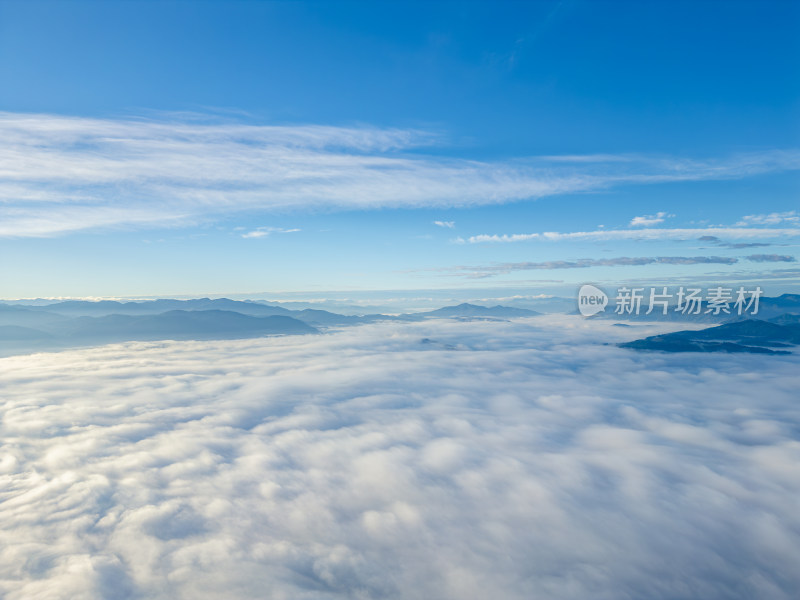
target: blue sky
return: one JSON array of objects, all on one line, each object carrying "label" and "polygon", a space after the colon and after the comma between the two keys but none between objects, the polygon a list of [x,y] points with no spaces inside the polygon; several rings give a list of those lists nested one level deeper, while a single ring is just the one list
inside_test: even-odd
[{"label": "blue sky", "polygon": [[758,282],[772,293],[798,290],[800,88],[800,4],[789,2],[509,2],[505,3],[231,2],[4,2],[0,11],[0,297],[222,295],[300,291],[453,288],[511,289],[566,294],[580,283]]}]

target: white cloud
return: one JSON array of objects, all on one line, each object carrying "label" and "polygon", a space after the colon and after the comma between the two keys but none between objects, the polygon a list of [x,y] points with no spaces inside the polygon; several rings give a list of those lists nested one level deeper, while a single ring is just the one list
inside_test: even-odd
[{"label": "white cloud", "polygon": [[455,222],[453,221],[437,221],[433,221],[435,225],[443,228],[448,228],[452,229],[455,228]]},{"label": "white cloud", "polygon": [[293,233],[301,231],[301,229],[297,228],[288,229],[272,227],[260,227],[240,235],[241,237],[247,239],[266,237],[273,233]]},{"label": "white cloud", "polygon": [[797,224],[800,223],[800,215],[795,211],[789,211],[785,212],[775,212],[767,214],[753,215],[744,216],[737,224],[737,226],[768,225],[775,225],[783,223]]},{"label": "white cloud", "polygon": [[609,323],[550,316],[512,323],[440,322],[371,325],[328,335],[217,342],[137,343],[0,360],[0,479],[0,595],[10,600],[33,598],[449,598],[565,599],[604,598],[792,598],[800,583],[799,449],[795,434],[800,421],[796,400],[798,357],[646,354],[602,345],[677,327],[662,325],[621,330]]},{"label": "white cloud", "polygon": [[466,239],[460,238],[455,239],[455,243],[503,243],[520,242],[536,240],[555,241],[568,241],[643,240],[682,239],[696,239],[702,236],[715,236],[736,239],[771,239],[783,237],[795,237],[800,236],[800,228],[740,228],[711,227],[707,228],[694,228],[615,230],[601,230],[577,232],[549,232],[522,234],[483,234],[472,236]]},{"label": "white cloud", "polygon": [[649,227],[663,222],[666,218],[674,216],[664,212],[659,212],[655,215],[651,215],[637,216],[632,219],[630,223],[630,227]]},{"label": "white cloud", "polygon": [[627,158],[614,161],[605,156],[569,157],[562,162],[550,157],[531,157],[501,162],[476,161],[421,154],[420,149],[440,142],[430,132],[369,127],[263,126],[171,116],[160,119],[100,119],[0,112],[0,236],[46,236],[92,228],[177,226],[212,220],[236,211],[274,211],[290,209],[354,209],[477,206],[604,189],[618,185],[748,177],[760,173],[798,169],[800,157],[797,151],[775,151],[710,160]]}]

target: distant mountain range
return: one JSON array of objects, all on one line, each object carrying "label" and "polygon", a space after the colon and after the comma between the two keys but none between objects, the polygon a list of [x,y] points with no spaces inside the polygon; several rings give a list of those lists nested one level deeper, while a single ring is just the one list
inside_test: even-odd
[{"label": "distant mountain range", "polygon": [[[324,310],[308,308],[293,310],[260,302],[202,298],[189,300],[162,299],[142,302],[90,301],[66,301],[47,304],[0,304],[0,355],[129,341],[230,339],[277,335],[318,333],[327,329],[383,321],[412,322],[442,318],[466,320],[499,320],[537,316],[541,313],[528,309],[498,305],[489,307],[466,303],[429,311],[397,315],[372,314],[344,315]],[[800,295],[785,294],[776,298],[761,298],[758,320],[724,314],[717,317],[697,315],[697,319],[722,325],[699,331],[686,331],[651,337],[626,343],[623,347],[649,350],[707,352],[717,351],[738,352],[785,353],[795,344],[800,343]],[[644,320],[660,319],[692,321],[692,316],[672,312],[665,317],[661,315],[639,316]],[[633,318],[624,319],[609,310],[605,317],[630,322]]]},{"label": "distant mountain range", "polygon": [[204,298],[189,300],[163,299],[143,302],[89,301],[63,301],[46,305],[0,304],[0,355],[126,341],[226,339],[278,335],[316,333],[325,328],[355,325],[385,320],[402,321],[418,321],[431,318],[496,319],[537,316],[535,311],[501,306],[485,307],[466,303],[426,312],[401,315],[343,315],[323,310],[311,309],[294,310],[255,302]]},{"label": "distant mountain range", "polygon": [[19,309],[34,311],[55,313],[68,316],[101,316],[113,314],[131,315],[159,314],[172,310],[196,311],[213,310],[231,311],[253,316],[290,315],[295,312],[282,307],[247,301],[238,301],[225,298],[216,299],[202,298],[186,300],[164,299],[138,302],[94,301],[71,300],[58,302],[46,305],[2,304],[0,310]]},{"label": "distant mountain range", "polygon": [[[231,311],[214,310],[198,311],[171,310],[157,315],[127,315],[115,314],[92,317],[87,316],[52,318],[53,313],[43,312],[43,320],[35,327],[7,324],[9,314],[3,311],[0,326],[0,355],[5,355],[44,350],[61,349],[69,347],[96,345],[124,341],[232,339],[276,335],[317,333],[317,329],[297,319],[282,315],[255,317]],[[31,324],[30,314],[22,313],[24,322]]]},{"label": "distant mountain range", "polygon": [[651,350],[669,352],[742,352],[766,354],[790,354],[790,349],[800,343],[800,315],[784,314],[768,321],[753,319],[738,321],[720,325],[697,331],[683,331],[650,337],[621,344],[621,347],[639,350]]},{"label": "distant mountain range", "polygon": [[263,317],[254,317],[236,312],[219,310],[199,310],[195,311],[174,310],[155,315],[136,316],[115,314],[99,317],[79,317],[57,324],[51,328],[55,333],[69,337],[120,338],[143,340],[162,339],[194,339],[228,337],[245,337],[269,334],[293,334],[316,333],[316,329],[301,321],[284,315],[275,315]]}]

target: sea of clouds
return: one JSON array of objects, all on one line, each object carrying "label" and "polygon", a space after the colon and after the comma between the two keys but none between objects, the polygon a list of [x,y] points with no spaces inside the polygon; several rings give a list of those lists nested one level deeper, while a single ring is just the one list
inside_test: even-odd
[{"label": "sea of clouds", "polygon": [[328,334],[231,341],[136,343],[0,359],[0,595],[6,599],[239,598],[577,599],[789,599],[800,589],[800,403],[800,356],[641,353],[605,345],[676,327],[662,324],[625,328],[561,315],[508,322],[433,321],[410,324],[379,323]]}]

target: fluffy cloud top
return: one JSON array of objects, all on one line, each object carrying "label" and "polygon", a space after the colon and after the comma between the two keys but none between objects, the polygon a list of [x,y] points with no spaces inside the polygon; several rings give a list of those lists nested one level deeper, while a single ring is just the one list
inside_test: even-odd
[{"label": "fluffy cloud top", "polygon": [[634,330],[563,316],[512,322],[434,322],[361,326],[330,335],[219,342],[137,343],[0,360],[1,406],[0,594],[9,600],[40,598],[449,598],[568,599],[791,598],[800,585],[800,518],[796,505],[800,489],[798,357],[641,354],[601,344],[655,333],[671,326],[641,326]]}]

